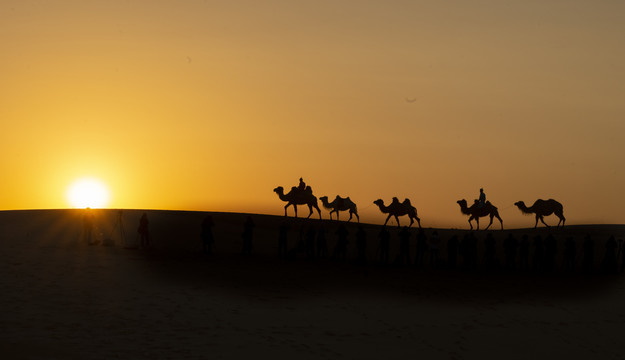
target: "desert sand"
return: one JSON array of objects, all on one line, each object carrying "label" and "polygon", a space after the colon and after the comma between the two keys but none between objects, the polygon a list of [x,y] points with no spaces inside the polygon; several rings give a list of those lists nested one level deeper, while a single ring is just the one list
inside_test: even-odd
[{"label": "desert sand", "polygon": [[[511,232],[517,236],[553,233],[560,243],[567,236],[574,236],[580,253],[582,239],[589,234],[596,240],[596,271],[591,274],[564,272],[560,266],[550,275],[486,270],[465,271],[457,269],[381,266],[376,263],[378,225],[363,224],[368,240],[368,265],[355,264],[355,224],[349,224],[348,260],[343,262],[326,259],[307,260],[304,254],[296,254],[295,259],[280,259],[277,255],[278,228],[285,218],[254,214],[254,254],[241,256],[243,222],[248,214],[213,213],[215,242],[214,255],[203,255],[199,234],[201,222],[208,212],[148,211],[152,241],[150,249],[139,249],[136,229],[143,210],[123,210],[122,221],[125,236],[121,236],[117,210],[95,210],[95,245],[88,245],[83,237],[82,210],[0,211],[0,304],[2,308],[0,350],[4,359],[126,359],[355,358],[370,359],[393,358],[455,359],[494,358],[519,359],[537,358],[622,359],[625,355],[625,288],[622,274],[606,274],[598,271],[607,238],[625,239],[625,225],[568,226],[562,229],[521,229],[492,231],[501,253],[501,242]],[[289,249],[296,248],[300,230],[314,222],[290,218]],[[324,220],[331,252],[334,245],[337,221]],[[443,244],[454,234],[463,235],[467,230],[437,229]],[[397,228],[391,228],[391,259],[398,249]],[[481,244],[488,232],[475,232]],[[425,229],[430,236],[434,229]]]}]

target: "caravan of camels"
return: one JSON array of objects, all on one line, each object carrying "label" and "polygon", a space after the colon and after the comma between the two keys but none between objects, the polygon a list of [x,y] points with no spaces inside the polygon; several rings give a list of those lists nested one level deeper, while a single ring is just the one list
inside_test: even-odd
[{"label": "caravan of camels", "polygon": [[[321,220],[321,214],[317,198],[313,195],[312,188],[304,183],[301,177],[298,186],[293,186],[286,195],[282,186],[278,186],[274,190],[282,201],[287,202],[284,208],[286,217],[288,207],[293,205],[295,216],[297,218],[297,205],[307,205],[309,209],[308,219],[313,213],[313,207],[317,211]],[[479,218],[488,216],[490,220],[486,230],[492,225],[494,217],[498,219],[503,231],[503,221],[498,212],[498,208],[486,200],[482,189],[480,189],[480,198],[475,200],[470,207],[465,199],[456,201],[460,207],[461,213],[469,216],[470,229],[473,229],[472,220],[476,221],[476,229],[479,230]],[[539,220],[546,226],[550,227],[544,222],[544,217],[554,214],[560,219],[556,226],[564,225],[566,220],[563,214],[563,205],[557,201],[552,199],[545,200],[537,199],[529,209],[522,200],[514,203],[522,213],[528,215],[535,214],[535,229]],[[407,198],[402,202],[395,196],[389,206],[385,205],[382,199],[375,200],[373,204],[377,205],[382,213],[388,215],[384,223],[385,227],[391,217],[395,218],[398,228],[400,225],[399,216],[409,215],[410,223],[408,227],[412,226],[415,220],[421,229],[421,224],[416,209]],[[348,197],[344,198],[337,195],[332,202],[328,202],[328,196],[320,197],[323,207],[329,210],[330,220],[335,212],[338,221],[340,211],[348,211],[350,215],[348,222],[350,222],[354,214],[359,222],[359,217],[356,204]]]}]

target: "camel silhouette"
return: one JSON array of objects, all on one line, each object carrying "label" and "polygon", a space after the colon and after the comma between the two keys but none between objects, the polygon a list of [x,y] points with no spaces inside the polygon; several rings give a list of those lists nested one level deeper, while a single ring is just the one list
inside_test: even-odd
[{"label": "camel silhouette", "polygon": [[392,202],[389,206],[385,206],[383,200],[379,199],[373,202],[376,206],[377,205],[382,213],[389,214],[385,221],[384,225],[386,225],[391,216],[394,216],[397,222],[397,226],[400,227],[398,216],[408,215],[411,221],[409,227],[413,224],[415,219],[417,221],[419,228],[421,228],[420,221],[417,215],[417,209],[411,205],[409,199],[405,199],[403,203],[400,203],[398,199],[394,197]]},{"label": "camel silhouette", "polygon": [[317,198],[312,194],[312,190],[308,185],[304,191],[299,190],[297,187],[292,187],[290,192],[284,195],[284,189],[281,185],[272,190],[277,193],[280,199],[281,200],[287,202],[286,206],[284,207],[285,211],[285,216],[287,216],[287,208],[292,205],[295,213],[295,217],[297,217],[297,205],[307,205],[310,211],[308,218],[312,215],[314,207],[318,212],[320,220],[321,218],[321,213],[318,204]]},{"label": "camel silhouette", "polygon": [[483,205],[485,206],[479,208],[477,199],[471,207],[467,207],[467,201],[464,199],[456,201],[460,206],[462,213],[466,215],[470,215],[469,222],[471,230],[473,229],[472,220],[475,220],[477,224],[477,230],[479,230],[479,218],[481,217],[490,216],[490,222],[486,229],[486,230],[491,226],[493,222],[493,218],[496,217],[500,221],[501,225],[501,229],[503,230],[503,222],[500,216],[499,217],[498,209],[488,201]]},{"label": "camel silhouette", "polygon": [[528,208],[523,201],[519,201],[514,204],[520,209],[523,214],[535,214],[536,221],[534,229],[535,227],[536,229],[539,219],[546,227],[550,227],[544,221],[543,217],[548,215],[555,214],[559,218],[558,227],[561,223],[563,227],[566,219],[563,214],[563,208],[562,204],[557,201],[553,199],[544,200],[542,199],[537,199],[531,207]]},{"label": "camel silhouette", "polygon": [[353,215],[357,215],[356,216],[359,223],[359,216],[357,212],[357,206],[349,197],[343,198],[337,195],[335,199],[332,202],[328,203],[328,196],[323,196],[318,199],[321,200],[323,207],[330,210],[330,218],[332,221],[332,213],[336,212],[337,216],[337,220],[339,220],[339,212],[348,210],[350,215],[348,222],[351,221]]}]

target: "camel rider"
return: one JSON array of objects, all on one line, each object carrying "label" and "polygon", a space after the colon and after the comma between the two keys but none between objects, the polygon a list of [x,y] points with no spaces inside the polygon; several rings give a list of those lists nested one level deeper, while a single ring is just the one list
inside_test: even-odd
[{"label": "camel rider", "polygon": [[486,200],[486,196],[483,190],[483,188],[480,188],[480,193],[478,201],[478,208],[482,208],[485,206]]},{"label": "camel rider", "polygon": [[300,177],[299,182],[298,189],[300,193],[304,193],[306,186],[305,182],[304,182],[302,177]]}]

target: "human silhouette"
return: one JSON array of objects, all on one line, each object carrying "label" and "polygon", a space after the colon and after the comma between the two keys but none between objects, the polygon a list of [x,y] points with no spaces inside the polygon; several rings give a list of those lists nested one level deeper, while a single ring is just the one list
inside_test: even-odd
[{"label": "human silhouette", "polygon": [[288,233],[290,229],[290,225],[285,221],[282,221],[279,227],[278,242],[278,257],[282,259],[286,258],[288,253]]},{"label": "human silhouette", "polygon": [[617,242],[614,236],[610,236],[605,245],[605,251],[604,258],[602,262],[602,270],[607,273],[617,273]]},{"label": "human silhouette", "polygon": [[306,186],[305,182],[304,182],[302,177],[300,177],[298,187],[297,187],[300,192],[303,193],[305,192]]},{"label": "human silhouette", "polygon": [[504,241],[505,263],[506,270],[510,271],[514,271],[516,267],[516,258],[518,245],[518,241],[511,232],[509,233],[507,238]]},{"label": "human silhouette", "polygon": [[305,240],[305,251],[307,260],[311,260],[314,258],[315,252],[316,228],[312,225],[310,225],[306,231]]},{"label": "human silhouette", "polygon": [[529,261],[530,247],[530,243],[529,238],[527,234],[523,234],[520,242],[519,253],[519,267],[521,271],[529,271]]},{"label": "human silhouette", "polygon": [[594,263],[594,239],[588,234],[584,237],[584,241],[582,245],[583,251],[582,270],[586,273],[590,273],[593,271]]},{"label": "human silhouette", "polygon": [[201,224],[201,232],[200,236],[202,241],[203,251],[204,254],[208,255],[212,254],[212,249],[214,241],[213,233],[212,232],[212,228],[214,227],[214,223],[211,215],[207,215],[203,220]]},{"label": "human silhouette", "polygon": [[345,224],[341,223],[335,233],[337,236],[337,242],[334,250],[333,257],[340,261],[344,261],[346,258],[349,232],[346,227]]},{"label": "human silhouette", "polygon": [[367,245],[366,232],[363,227],[359,224],[356,234],[357,257],[357,263],[361,265],[366,265],[366,251]]},{"label": "human silhouette", "polygon": [[618,252],[621,258],[620,272],[623,272],[625,269],[625,249],[623,249],[624,243],[623,239],[619,239],[618,241],[619,245],[619,249]]},{"label": "human silhouette", "polygon": [[533,244],[534,248],[533,263],[533,268],[535,272],[540,273],[544,271],[545,254],[545,250],[544,241],[541,235],[535,235]]},{"label": "human silhouette", "polygon": [[399,233],[400,243],[400,247],[398,255],[394,263],[398,266],[411,265],[410,252],[410,239],[411,233],[405,225]]},{"label": "human silhouette", "polygon": [[379,260],[380,264],[384,265],[388,265],[389,261],[390,245],[390,233],[384,225],[378,234],[379,242],[378,253],[379,251]]},{"label": "human silhouette", "polygon": [[323,259],[327,259],[328,255],[328,249],[326,237],[326,230],[322,223],[319,227],[317,233],[317,247],[316,245],[317,253],[317,258]]},{"label": "human silhouette", "polygon": [[255,226],[252,216],[248,215],[244,224],[244,229],[241,236],[243,241],[242,252],[243,255],[251,255],[253,247],[252,245],[253,241],[253,230]]},{"label": "human silhouette", "polygon": [[457,235],[454,234],[448,241],[447,244],[447,266],[452,269],[456,268],[457,264],[457,260],[459,240]]},{"label": "human silhouette", "polygon": [[477,205],[478,209],[480,209],[484,207],[486,203],[486,196],[483,189],[484,188],[480,188],[480,192]]},{"label": "human silhouette", "polygon": [[91,209],[89,207],[84,210],[83,215],[83,236],[84,240],[87,244],[91,245],[95,243],[93,237],[95,222],[94,215]]},{"label": "human silhouette", "polygon": [[565,239],[564,246],[563,257],[564,255],[564,267],[565,271],[571,273],[575,271],[575,267],[577,252],[575,241],[574,242],[573,237],[570,236]]},{"label": "human silhouette", "polygon": [[428,246],[427,237],[423,229],[419,229],[417,233],[416,240],[415,267],[422,268],[424,265],[425,254]]},{"label": "human silhouette", "polygon": [[149,227],[149,221],[147,217],[147,213],[145,212],[144,212],[141,217],[139,223],[138,229],[137,229],[140,239],[140,243],[142,248],[146,248],[150,246],[151,244],[150,240]]},{"label": "human silhouette", "polygon": [[497,265],[496,252],[496,246],[494,237],[492,233],[488,233],[484,241],[484,265],[487,269],[492,270],[496,268],[498,264]]},{"label": "human silhouette", "polygon": [[440,238],[437,231],[434,231],[431,236],[428,243],[430,258],[430,265],[433,269],[434,268],[438,267],[439,261]]},{"label": "human silhouette", "polygon": [[545,255],[544,268],[545,272],[552,272],[554,269],[556,264],[557,246],[557,242],[554,236],[550,232],[547,236],[544,243],[545,245]]}]

